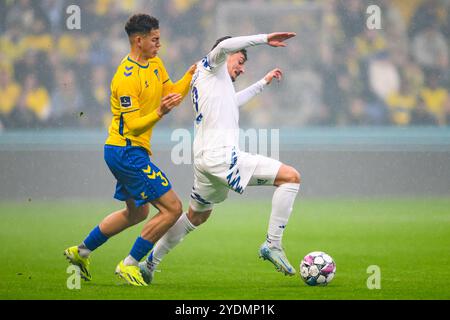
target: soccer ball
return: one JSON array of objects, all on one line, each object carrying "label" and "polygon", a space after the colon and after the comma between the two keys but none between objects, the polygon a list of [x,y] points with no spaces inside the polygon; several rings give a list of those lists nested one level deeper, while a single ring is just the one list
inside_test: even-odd
[{"label": "soccer ball", "polygon": [[322,285],[326,285],[331,282],[334,277],[336,270],[336,265],[331,256],[323,252],[318,251],[314,251],[306,255],[301,262],[300,267],[300,275],[305,283],[311,286]]}]

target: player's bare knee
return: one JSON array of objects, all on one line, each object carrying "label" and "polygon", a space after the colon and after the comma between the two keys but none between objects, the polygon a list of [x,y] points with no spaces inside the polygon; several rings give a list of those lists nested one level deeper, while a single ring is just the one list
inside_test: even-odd
[{"label": "player's bare knee", "polygon": [[169,215],[174,219],[174,221],[178,220],[178,219],[181,215],[183,211],[182,202],[178,199],[174,201],[173,202],[168,211]]},{"label": "player's bare knee", "polygon": [[296,183],[300,184],[301,182],[301,176],[299,172],[294,168],[290,166],[284,165],[283,165],[279,172],[279,173],[275,181],[275,185],[278,186],[282,184],[289,183]]},{"label": "player's bare knee", "polygon": [[296,183],[300,184],[301,182],[301,177],[300,173],[295,169],[296,168],[290,167],[290,171],[289,176],[288,178],[290,183]]}]

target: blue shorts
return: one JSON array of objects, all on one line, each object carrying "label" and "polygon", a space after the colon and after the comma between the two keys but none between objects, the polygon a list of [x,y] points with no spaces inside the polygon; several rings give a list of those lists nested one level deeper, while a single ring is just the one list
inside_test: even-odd
[{"label": "blue shorts", "polygon": [[156,165],[152,163],[146,150],[141,147],[131,146],[119,147],[121,146],[104,145],[104,159],[117,181],[114,198],[123,201],[133,198],[137,207],[160,197],[170,190],[172,187],[167,177]]}]

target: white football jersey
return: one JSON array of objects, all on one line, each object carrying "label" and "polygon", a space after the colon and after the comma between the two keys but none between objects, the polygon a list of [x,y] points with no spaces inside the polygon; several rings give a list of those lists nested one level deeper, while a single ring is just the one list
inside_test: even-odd
[{"label": "white football jersey", "polygon": [[191,84],[191,94],[195,115],[195,134],[193,146],[194,157],[200,157],[204,151],[217,149],[224,147],[233,147],[238,148],[239,144],[239,100],[248,101],[248,95],[252,96],[261,91],[266,83],[265,80],[260,80],[252,86],[242,91],[241,99],[237,95],[231,78],[227,69],[227,55],[236,52],[247,47],[267,43],[267,34],[250,36],[237,37],[224,40],[197,64],[197,69],[193,77]]}]

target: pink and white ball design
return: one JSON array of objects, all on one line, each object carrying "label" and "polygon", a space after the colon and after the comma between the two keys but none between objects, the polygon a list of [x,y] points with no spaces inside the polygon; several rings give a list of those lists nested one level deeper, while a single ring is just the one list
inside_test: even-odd
[{"label": "pink and white ball design", "polygon": [[306,255],[301,262],[300,267],[300,275],[303,280],[307,284],[311,286],[322,285],[326,285],[331,282],[334,277],[336,270],[336,265],[331,256],[323,252],[318,251],[314,251]]}]

